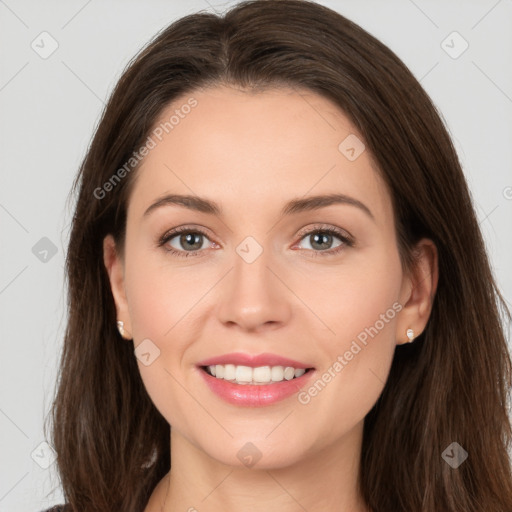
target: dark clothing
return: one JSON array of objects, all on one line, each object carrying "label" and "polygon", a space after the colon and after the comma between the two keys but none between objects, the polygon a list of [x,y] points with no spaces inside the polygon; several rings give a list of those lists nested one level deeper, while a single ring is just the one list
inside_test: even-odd
[{"label": "dark clothing", "polygon": [[62,505],[58,505],[48,509],[40,512],[64,512],[65,508],[64,507],[66,506]]}]

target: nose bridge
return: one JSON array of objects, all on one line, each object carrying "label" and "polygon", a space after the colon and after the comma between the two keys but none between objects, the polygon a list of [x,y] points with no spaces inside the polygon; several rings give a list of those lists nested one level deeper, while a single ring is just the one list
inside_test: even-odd
[{"label": "nose bridge", "polygon": [[248,236],[235,247],[235,253],[233,257],[233,270],[230,274],[229,283],[222,295],[219,311],[220,320],[225,323],[235,323],[245,329],[256,329],[260,326],[269,323],[281,323],[289,317],[289,304],[286,292],[286,288],[276,276],[275,263],[270,247],[265,247],[252,236]]},{"label": "nose bridge", "polygon": [[265,248],[253,236],[248,236],[236,247],[235,251],[236,255],[233,262],[234,266],[234,277],[235,287],[243,291],[244,288],[249,287],[257,291],[257,288],[263,288],[267,294],[269,292],[268,285],[273,286],[269,282],[268,275],[270,272],[268,267],[271,266],[272,257],[268,243]]}]

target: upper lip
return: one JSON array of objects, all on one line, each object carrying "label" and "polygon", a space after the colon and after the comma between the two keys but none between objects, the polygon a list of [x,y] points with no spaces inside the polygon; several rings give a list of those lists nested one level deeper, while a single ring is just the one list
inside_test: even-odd
[{"label": "upper lip", "polygon": [[254,355],[243,353],[230,353],[206,359],[197,363],[198,366],[207,366],[221,364],[228,364],[241,365],[250,367],[277,366],[292,367],[296,369],[305,369],[312,368],[312,366],[284,357],[270,353],[265,353]]}]

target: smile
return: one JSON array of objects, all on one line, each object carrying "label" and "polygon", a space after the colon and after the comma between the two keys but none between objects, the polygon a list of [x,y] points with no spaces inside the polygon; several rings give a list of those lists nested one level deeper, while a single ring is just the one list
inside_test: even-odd
[{"label": "smile", "polygon": [[202,368],[213,377],[242,385],[263,385],[273,383],[281,382],[285,380],[289,381],[303,375],[309,369],[300,368],[296,368],[289,366],[262,366],[253,368],[248,366],[228,364],[218,364],[216,365],[210,365]]},{"label": "smile", "polygon": [[235,405],[242,406],[257,407],[269,405],[285,399],[298,392],[310,381],[315,373],[314,368],[298,361],[271,354],[252,355],[241,353],[231,353],[201,361],[197,366],[200,374],[210,390],[222,400]]}]

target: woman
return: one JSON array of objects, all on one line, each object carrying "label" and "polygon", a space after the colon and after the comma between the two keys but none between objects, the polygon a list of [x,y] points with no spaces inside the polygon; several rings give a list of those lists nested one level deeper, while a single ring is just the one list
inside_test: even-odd
[{"label": "woman", "polygon": [[69,312],[58,392],[52,409],[53,442],[67,506],[72,511],[276,510],[406,512],[511,511],[512,483],[509,455],[511,428],[507,407],[512,368],[499,312],[511,318],[493,277],[463,172],[450,138],[429,97],[402,62],[390,50],[358,26],[326,7],[300,0],[258,1],[240,3],[222,16],[203,13],[183,17],[158,35],[127,68],[111,97],[75,183],[78,194],[68,253]]}]

